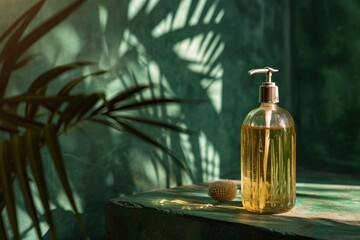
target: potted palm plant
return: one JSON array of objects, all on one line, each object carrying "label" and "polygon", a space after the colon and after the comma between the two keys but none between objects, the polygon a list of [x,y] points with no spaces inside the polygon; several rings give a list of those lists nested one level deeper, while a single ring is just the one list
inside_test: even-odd
[{"label": "potted palm plant", "polygon": [[[46,221],[50,227],[52,238],[57,238],[49,205],[50,201],[42,161],[41,148],[47,148],[49,152],[59,180],[69,201],[81,228],[86,236],[85,226],[78,211],[69,182],[58,136],[70,127],[84,121],[89,121],[108,126],[117,130],[128,133],[160,149],[170,155],[174,161],[186,170],[185,165],[175,157],[169,149],[131,124],[133,122],[152,125],[182,132],[188,132],[187,130],[172,124],[157,120],[141,118],[133,115],[120,114],[125,111],[158,104],[179,103],[179,99],[169,98],[143,99],[139,101],[134,100],[134,96],[149,88],[147,85],[138,85],[120,92],[109,99],[102,93],[74,93],[74,89],[88,77],[101,75],[107,72],[102,70],[96,70],[86,75],[82,75],[68,80],[56,93],[49,94],[47,90],[54,82],[59,82],[59,76],[94,63],[88,62],[75,62],[55,67],[41,74],[30,82],[29,87],[24,91],[15,95],[8,95],[9,83],[13,80],[12,74],[19,69],[31,63],[34,55],[27,55],[27,50],[43,36],[77,9],[85,0],[78,0],[68,6],[34,28],[30,29],[29,26],[42,7],[45,1],[42,0],[35,4],[10,25],[0,36],[0,131],[2,139],[0,143],[0,207],[2,214],[0,220],[0,239],[8,239],[10,234],[13,239],[20,239],[18,220],[14,189],[14,181],[18,182],[26,210],[33,223],[38,239],[42,237],[38,212],[34,202],[33,193],[30,183],[35,185],[40,198]],[[11,227],[11,231],[6,230],[6,221]]]}]

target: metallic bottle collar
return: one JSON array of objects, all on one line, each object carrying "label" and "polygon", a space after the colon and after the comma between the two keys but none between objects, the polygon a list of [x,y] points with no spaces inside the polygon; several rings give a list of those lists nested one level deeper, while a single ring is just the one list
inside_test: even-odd
[{"label": "metallic bottle collar", "polygon": [[263,82],[259,89],[259,102],[262,103],[278,103],[279,101],[279,97],[278,88],[273,81],[272,83],[271,81],[272,73],[277,72],[279,70],[268,67],[266,67],[262,69],[254,69],[249,71],[248,74],[251,75],[261,73],[265,73],[266,77],[266,82]]}]

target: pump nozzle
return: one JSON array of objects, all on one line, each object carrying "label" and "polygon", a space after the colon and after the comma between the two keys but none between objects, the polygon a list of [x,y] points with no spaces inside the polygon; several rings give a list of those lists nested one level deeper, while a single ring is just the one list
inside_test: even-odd
[{"label": "pump nozzle", "polygon": [[259,102],[264,103],[275,103],[279,102],[278,92],[278,88],[275,84],[275,83],[271,81],[272,73],[276,72],[280,71],[279,70],[268,67],[264,67],[266,68],[259,69],[255,69],[248,71],[249,76],[250,75],[262,73],[265,73],[266,77],[266,82],[263,82],[260,88],[259,98]]},{"label": "pump nozzle", "polygon": [[273,72],[278,72],[279,70],[268,67],[266,67],[262,69],[255,69],[248,71],[248,74],[251,75],[261,73],[265,73],[266,75],[266,82],[272,83],[271,82],[271,77]]}]

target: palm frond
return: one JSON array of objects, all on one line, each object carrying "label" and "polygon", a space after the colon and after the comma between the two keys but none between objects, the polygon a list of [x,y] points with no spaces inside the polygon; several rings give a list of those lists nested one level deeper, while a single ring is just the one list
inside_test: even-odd
[{"label": "palm frond", "polygon": [[33,223],[38,237],[40,240],[41,236],[40,224],[32,195],[28,179],[28,175],[26,169],[26,165],[27,165],[25,156],[23,140],[20,136],[16,134],[12,136],[10,143],[11,154],[14,162],[16,175],[17,179],[18,179],[21,191],[24,197],[24,201],[26,208]]},{"label": "palm frond", "polygon": [[[191,177],[191,173],[184,162],[178,159],[168,147],[138,128],[136,124],[144,124],[184,133],[191,133],[190,131],[171,123],[125,114],[128,110],[140,110],[146,107],[155,107],[162,104],[185,103],[180,99],[161,97],[157,99],[154,94],[149,98],[137,95],[148,89],[152,88],[148,85],[138,85],[120,92],[108,100],[103,93],[74,94],[74,89],[88,77],[104,75],[107,71],[100,70],[72,79],[62,87],[56,95],[50,96],[47,92],[48,87],[65,74],[94,64],[90,62],[76,62],[55,67],[45,72],[30,82],[26,91],[22,94],[10,97],[6,96],[7,87],[13,72],[31,62],[35,55],[25,55],[26,51],[36,42],[78,8],[85,0],[77,0],[72,4],[57,13],[33,29],[28,28],[43,5],[45,1],[41,0],[17,19],[0,37],[0,43],[3,42],[0,57],[0,131],[8,133],[8,139],[0,143],[0,211],[7,210],[7,220],[2,213],[0,220],[0,239],[8,239],[7,232],[3,223],[8,221],[11,227],[11,231],[14,239],[20,239],[19,229],[16,212],[16,205],[13,186],[14,180],[18,181],[27,212],[32,221],[38,238],[42,235],[39,218],[31,185],[35,186],[46,221],[49,226],[52,239],[56,239],[56,231],[50,207],[50,200],[45,173],[41,148],[46,146],[49,151],[51,162],[55,169],[58,178],[79,224],[86,238],[86,230],[74,198],[61,149],[58,136],[72,126],[83,121],[92,121],[129,134],[162,151],[166,154]],[[139,12],[145,15],[148,1]],[[169,171],[164,161],[158,160]]]},{"label": "palm frond", "polygon": [[26,56],[22,58],[18,61],[14,67],[14,71],[19,69],[25,66],[30,62],[37,56],[33,54]]},{"label": "palm frond", "polygon": [[93,109],[100,100],[105,101],[105,96],[104,94],[96,93],[95,94],[91,94],[87,96],[82,103],[82,107],[80,111],[78,111],[78,113],[76,121],[80,121],[82,117],[83,117]]},{"label": "palm frond", "polygon": [[[88,64],[88,62],[64,65],[46,72],[33,81],[26,93],[14,97],[4,98],[12,72],[26,65],[33,59],[34,55],[22,56],[31,46],[50,30],[63,20],[81,5],[85,1],[79,0],[59,12],[29,32],[28,27],[43,5],[45,1],[41,0],[22,15],[0,35],[0,43],[8,39],[3,45],[0,54],[0,126],[1,131],[10,133],[12,137],[8,141],[0,142],[0,201],[1,213],[5,206],[8,219],[12,229],[13,239],[20,239],[13,188],[13,180],[17,178],[27,211],[33,222],[37,236],[41,239],[41,232],[38,218],[30,185],[28,173],[25,166],[30,165],[30,171],[37,188],[45,215],[45,219],[49,225],[52,238],[56,239],[55,228],[50,209],[48,192],[42,162],[40,147],[46,143],[51,153],[67,195],[78,218],[81,222],[68,182],[64,181],[63,166],[59,161],[59,145],[54,139],[54,134],[49,127],[44,128],[44,124],[33,119],[37,111],[41,106],[51,112],[55,108],[72,101],[72,97],[55,96],[51,97],[45,96],[47,86],[57,77],[61,74]],[[0,220],[0,239],[8,239],[4,224],[3,214]],[[26,104],[26,110],[24,116],[18,113],[20,104]],[[24,131],[19,131],[20,127]]]},{"label": "palm frond", "polygon": [[71,81],[67,84],[59,91],[57,95],[61,96],[65,95],[69,95],[70,91],[71,91],[78,85],[83,81],[89,77],[93,76],[97,76],[102,75],[108,72],[109,71],[101,70],[99,71],[97,71],[84,76],[82,76],[78,78]]},{"label": "palm frond", "polygon": [[12,126],[22,127],[31,129],[40,130],[43,128],[43,124],[29,119],[25,118],[13,113],[9,112],[5,110],[0,109],[0,119],[3,121],[8,123]]},{"label": "palm frond", "polygon": [[59,131],[62,127],[64,131],[68,126],[69,126],[71,122],[75,120],[79,114],[79,113],[83,108],[83,106],[84,102],[88,101],[89,98],[91,98],[91,95],[86,95],[80,94],[75,97],[73,101],[71,101],[61,113],[58,120],[56,124],[56,129]]},{"label": "palm frond", "polygon": [[[59,76],[64,73],[73,70],[89,65],[94,64],[90,62],[75,62],[77,63],[72,63],[59,66],[52,69],[42,74],[32,82],[27,91],[26,95],[33,94],[37,93],[36,94],[40,96],[45,96],[46,91],[49,84],[53,81]],[[27,104],[26,108],[26,112],[28,117],[33,118],[38,110],[38,106],[36,105],[31,104]]]},{"label": "palm frond", "polygon": [[86,231],[85,225],[81,218],[80,214],[77,208],[68,179],[63,157],[60,149],[60,145],[58,141],[57,131],[53,125],[47,124],[44,129],[44,138],[45,144],[48,148],[52,157],[51,158],[54,164],[61,183],[62,183],[63,188],[68,199],[74,212],[78,222],[82,229],[82,232],[85,233]]},{"label": "palm frond", "polygon": [[14,50],[13,54],[18,57],[19,56],[23,53],[30,47],[47,33],[51,30],[66,18],[72,13],[79,7],[83,4],[85,0],[78,0],[73,3],[57,13],[41,24],[33,30],[25,37],[20,41],[18,45],[17,44],[18,49]]},{"label": "palm frond", "polygon": [[194,132],[186,128],[183,128],[178,126],[174,124],[168,123],[167,122],[150,119],[146,119],[146,118],[132,116],[120,115],[119,118],[136,122],[147,124],[153,126],[159,127],[171,130],[188,134],[194,133]]},{"label": "palm frond", "polygon": [[35,10],[33,9],[40,9],[44,1],[39,1],[39,2],[29,9],[13,22],[0,36],[0,43],[13,32],[24,19],[25,18],[32,12]]},{"label": "palm frond", "polygon": [[46,88],[50,82],[54,81],[57,77],[66,72],[80,68],[81,68],[88,65],[95,64],[91,62],[74,62],[76,63],[72,63],[59,66],[45,72],[35,79],[29,87],[27,91],[27,94],[31,94],[36,93],[39,89],[44,88]]},{"label": "palm frond", "polygon": [[115,107],[112,111],[126,110],[131,109],[136,109],[140,107],[152,106],[161,104],[178,103],[178,104],[183,102],[183,101],[179,99],[162,98],[159,98],[155,99],[145,100],[128,104],[117,107]]},{"label": "palm frond", "polygon": [[[11,134],[18,133],[18,129],[16,127],[12,126],[0,125],[0,131],[6,132]],[[0,123],[3,124],[5,123]]]},{"label": "palm frond", "polygon": [[17,219],[16,207],[15,202],[14,192],[12,186],[12,174],[13,170],[9,171],[9,169],[12,169],[10,165],[9,152],[9,145],[7,142],[3,142],[1,143],[0,144],[0,171],[3,193],[4,191],[4,197],[7,213],[8,218],[14,235],[14,239],[20,239],[19,233],[19,229]]},{"label": "palm frond", "polygon": [[112,98],[112,99],[108,101],[109,108],[112,109],[115,104],[127,99],[127,98],[131,97],[140,92],[150,87],[146,85],[139,85],[141,86],[136,86],[132,88],[128,89],[125,91],[121,92],[116,96]]},{"label": "palm frond", "polygon": [[[16,20],[0,37],[0,42],[4,40],[8,35],[10,37],[9,38],[3,49],[0,54],[0,63],[1,63],[7,58],[11,57],[11,55],[10,55],[14,49],[15,45],[17,44],[24,33],[26,29],[30,24],[41,8],[45,1],[40,1],[32,7]],[[12,31],[13,33],[14,34],[10,35]]]},{"label": "palm frond", "polygon": [[14,103],[18,104],[23,103],[28,104],[26,103],[34,104],[38,104],[43,105],[46,103],[64,103],[70,101],[75,97],[71,96],[48,96],[30,95],[21,95],[19,96],[11,97],[1,100],[0,99],[0,103]]},{"label": "palm frond", "polygon": [[4,225],[3,216],[0,216],[0,239],[7,239],[6,231]]},{"label": "palm frond", "polygon": [[114,109],[114,105],[129,98],[134,96],[138,93],[150,87],[146,85],[139,85],[141,86],[136,86],[128,89],[119,93],[114,97],[111,99],[107,101],[104,101],[103,104],[93,111],[91,115],[95,115],[99,113],[101,110],[105,109],[110,110],[110,111]]},{"label": "palm frond", "polygon": [[20,56],[24,53],[37,41],[49,31],[61,22],[79,7],[85,0],[78,0],[53,16],[30,32],[24,38],[20,40],[20,38],[26,30],[28,26],[35,16],[40,9],[44,1],[41,1],[33,7],[34,10],[29,12],[25,19],[24,24],[11,36],[9,41],[3,49],[0,59],[3,65],[0,72],[0,83],[2,87],[0,89],[0,99],[4,96],[11,74],[13,71]]},{"label": "palm frond", "polygon": [[50,227],[51,235],[54,240],[56,236],[55,227],[49,204],[49,198],[46,181],[44,173],[44,167],[43,169],[42,159],[40,151],[41,141],[41,137],[40,132],[33,131],[29,129],[24,135],[24,140],[25,150],[27,154],[27,158],[31,169],[34,180],[36,184],[37,188],[41,201],[44,211],[46,220]]},{"label": "palm frond", "polygon": [[170,149],[161,144],[141,131],[124,122],[121,119],[113,117],[115,118],[112,118],[116,121],[123,130],[125,132],[142,140],[143,141],[148,143],[158,148],[167,154],[174,160],[177,165],[181,167],[184,171],[188,173],[188,174],[192,179],[192,175],[191,172],[184,163],[177,158]]},{"label": "palm frond", "polygon": [[88,113],[93,112],[94,107],[97,105],[100,100],[104,101],[105,97],[104,94],[98,93],[93,93],[95,94],[82,95],[84,94],[77,95],[75,99],[69,103],[65,109],[65,110],[60,113],[59,114],[59,118],[56,124],[56,129],[60,130],[62,128],[64,131],[71,123],[75,124],[81,120],[82,120],[83,115],[84,116]]}]

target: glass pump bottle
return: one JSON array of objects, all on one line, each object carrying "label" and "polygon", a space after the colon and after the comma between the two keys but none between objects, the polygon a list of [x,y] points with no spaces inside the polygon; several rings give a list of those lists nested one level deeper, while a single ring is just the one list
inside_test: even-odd
[{"label": "glass pump bottle", "polygon": [[260,86],[259,97],[260,106],[249,112],[245,119],[241,128],[241,185],[242,203],[245,209],[252,212],[261,213],[279,213],[288,211],[294,207],[296,199],[296,136],[294,122],[292,117],[288,112],[277,105],[279,101],[278,92],[278,87],[271,80],[272,74],[278,70],[267,67],[266,68],[250,70],[249,75],[261,73],[265,73],[266,77],[266,81]]}]

